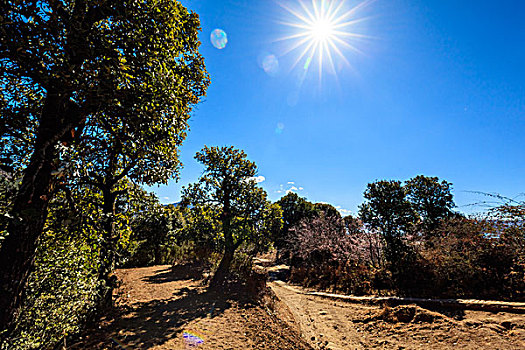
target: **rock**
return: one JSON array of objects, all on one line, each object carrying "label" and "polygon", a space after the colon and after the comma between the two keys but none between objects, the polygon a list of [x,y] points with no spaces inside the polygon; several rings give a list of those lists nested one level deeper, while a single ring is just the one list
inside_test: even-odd
[{"label": "rock", "polygon": [[507,331],[507,329],[499,325],[493,324],[488,324],[490,325],[486,325],[485,327],[494,331],[501,334],[502,333],[506,331]]},{"label": "rock", "polygon": [[476,328],[481,326],[482,324],[483,323],[478,321],[472,320],[467,320],[466,322],[465,320],[465,325],[467,325],[467,326]]},{"label": "rock", "polygon": [[445,318],[441,314],[424,309],[420,308],[417,308],[417,310],[416,315],[415,315],[413,320],[414,322],[425,323],[432,323],[437,320],[439,320]]},{"label": "rock", "polygon": [[397,321],[406,323],[411,322],[414,318],[416,311],[416,306],[414,305],[402,305],[404,306],[399,306],[391,310],[394,317]]}]

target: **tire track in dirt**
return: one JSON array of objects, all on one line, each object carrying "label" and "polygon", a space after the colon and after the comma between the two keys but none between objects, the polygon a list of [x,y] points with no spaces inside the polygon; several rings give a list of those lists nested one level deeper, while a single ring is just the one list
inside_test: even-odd
[{"label": "tire track in dirt", "polygon": [[[292,287],[281,281],[268,283],[273,291],[283,303],[287,305],[294,316],[304,338],[316,349],[344,350],[349,349],[516,349],[525,349],[525,316],[503,312],[494,313],[481,311],[464,310],[459,313],[445,315],[418,308],[419,312],[438,315],[430,321],[417,321],[416,319],[405,322],[393,321],[381,318],[380,313],[394,309],[385,309],[381,306],[377,306],[344,302],[307,294],[299,287]],[[416,308],[415,304],[403,307]]]},{"label": "tire track in dirt", "polygon": [[270,285],[276,294],[290,309],[300,326],[303,337],[316,349],[324,349],[341,350],[358,348],[363,346],[362,336],[352,322],[345,317],[344,309],[335,302],[328,301],[317,297],[301,294],[284,284],[277,282],[272,282]]}]

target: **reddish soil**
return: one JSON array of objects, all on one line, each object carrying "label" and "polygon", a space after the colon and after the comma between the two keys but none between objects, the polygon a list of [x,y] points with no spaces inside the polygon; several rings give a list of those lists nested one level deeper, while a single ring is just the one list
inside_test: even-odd
[{"label": "reddish soil", "polygon": [[143,268],[122,269],[115,272],[122,284],[117,291],[117,312],[103,320],[97,330],[89,330],[80,342],[69,348],[76,349],[304,349],[312,349],[299,335],[290,312],[276,300],[267,295],[260,303],[249,303],[233,298],[225,298],[217,293],[207,292],[200,281],[190,271],[172,270],[170,266],[156,266]]},{"label": "reddish soil", "polygon": [[397,306],[392,308],[332,300],[313,295],[307,295],[304,290],[279,281],[268,283],[274,293],[268,292],[257,304],[229,294],[227,298],[206,290],[198,275],[190,270],[180,269],[173,270],[170,266],[155,266],[146,268],[124,269],[116,271],[121,284],[117,292],[117,308],[113,315],[107,316],[96,330],[89,330],[80,342],[67,348],[74,349],[288,349],[429,349],[525,349],[525,316],[501,312],[493,313],[478,311],[456,311],[452,313],[431,311],[412,305]]},{"label": "reddish soil", "polygon": [[289,307],[300,326],[303,337],[309,340],[315,349],[466,349],[525,349],[525,316],[519,314],[501,313],[491,313],[479,311],[456,311],[447,315],[446,311],[434,312],[412,305],[399,306],[392,308],[336,301],[307,294],[299,287],[291,287],[281,282],[272,282],[271,287],[279,298]]}]

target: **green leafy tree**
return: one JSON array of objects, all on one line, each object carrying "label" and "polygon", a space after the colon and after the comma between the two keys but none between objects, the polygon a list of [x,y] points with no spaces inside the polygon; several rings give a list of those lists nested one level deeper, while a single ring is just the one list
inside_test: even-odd
[{"label": "green leafy tree", "polygon": [[183,254],[179,259],[185,262],[189,261],[193,263],[197,262],[202,263],[209,259],[212,253],[222,250],[221,236],[217,235],[221,228],[221,223],[216,213],[215,206],[203,203],[196,206],[186,207],[182,206],[182,213],[183,223],[181,231],[177,238],[178,245],[185,248]]},{"label": "green leafy tree", "polygon": [[[0,317],[0,329],[12,328],[15,312],[20,303],[22,292],[33,263],[38,241],[46,219],[49,202],[52,198],[57,180],[55,175],[63,166],[59,146],[70,146],[85,137],[96,137],[97,133],[85,127],[96,125],[108,133],[119,131],[129,136],[123,143],[122,149],[137,146],[141,149],[153,139],[164,138],[165,142],[153,142],[156,156],[138,161],[136,166],[147,166],[138,177],[140,182],[154,182],[161,178],[165,180],[176,173],[178,161],[168,155],[185,137],[186,122],[192,107],[202,97],[209,82],[202,57],[198,51],[199,18],[175,1],[124,0],[120,1],[4,1],[0,6],[0,57],[2,112],[0,121],[2,136],[2,161],[8,165],[22,146],[19,163],[23,164],[22,180],[12,204],[6,237],[0,250],[0,307],[3,311]],[[157,174],[151,166],[163,161],[165,156],[167,166]],[[122,152],[127,157],[134,157],[132,152]]]},{"label": "green leafy tree", "polygon": [[282,249],[286,246],[290,229],[299,223],[303,219],[311,218],[317,214],[317,211],[313,203],[310,202],[293,192],[290,192],[282,197],[276,202],[281,208],[283,215],[283,222],[282,229],[276,231],[273,238],[275,247],[278,249]]},{"label": "green leafy tree", "polygon": [[97,301],[96,294],[99,284],[97,274],[99,263],[99,251],[96,208],[90,204],[93,193],[89,191],[76,192],[63,190],[56,194],[50,202],[49,212],[35,259],[35,267],[30,275],[24,295],[16,328],[3,345],[10,349],[47,349],[65,338],[80,331],[94,309]]},{"label": "green leafy tree", "polygon": [[244,243],[252,244],[256,250],[266,247],[270,240],[271,231],[280,228],[282,213],[279,207],[271,204],[267,199],[267,194],[263,189],[257,186],[254,177],[257,171],[255,163],[247,159],[247,155],[241,150],[230,147],[205,147],[194,157],[206,167],[198,182],[190,185],[183,190],[183,203],[195,207],[204,207],[212,210],[210,214],[211,220],[221,222],[216,235],[220,238],[223,249],[223,255],[215,274],[211,282],[212,286],[220,285],[225,281],[236,249]]},{"label": "green leafy tree", "polygon": [[405,191],[400,181],[390,181],[382,180],[368,184],[364,193],[365,201],[359,208],[359,216],[363,223],[370,229],[379,231],[386,243],[385,250],[385,258],[391,263],[395,262],[405,252],[407,247],[403,241],[403,238],[411,227],[416,217],[411,205],[407,200]]},{"label": "green leafy tree", "polygon": [[327,217],[332,217],[338,220],[343,218],[342,217],[340,213],[333,205],[326,203],[315,203],[314,206],[315,210],[316,210],[318,215],[321,215]]},{"label": "green leafy tree", "polygon": [[175,245],[175,236],[181,228],[182,224],[179,210],[172,205],[162,205],[154,194],[142,190],[141,197],[133,199],[130,215],[130,220],[131,234],[129,242],[129,256],[126,260],[126,265],[139,266],[146,266],[156,264],[165,264],[170,262],[172,246]]},{"label": "green leafy tree", "polygon": [[430,234],[438,227],[441,220],[449,218],[453,215],[452,209],[454,206],[453,196],[451,192],[452,188],[452,184],[444,180],[440,181],[437,177],[428,177],[423,175],[419,175],[405,182],[405,188],[408,200],[414,209],[418,214],[421,221],[422,232],[426,235]]}]

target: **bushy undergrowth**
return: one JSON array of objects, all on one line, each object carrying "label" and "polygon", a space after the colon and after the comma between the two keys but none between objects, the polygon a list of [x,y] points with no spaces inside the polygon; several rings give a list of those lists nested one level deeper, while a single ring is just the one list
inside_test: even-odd
[{"label": "bushy undergrowth", "polygon": [[77,239],[68,239],[62,236],[52,235],[44,235],[42,245],[36,258],[35,270],[30,277],[16,330],[6,346],[9,349],[45,349],[52,344],[62,342],[70,336],[79,332],[95,306],[95,298],[98,281],[94,264],[96,252],[87,242]]},{"label": "bushy undergrowth", "polygon": [[329,222],[322,218],[304,222],[292,231],[293,237],[291,247],[291,281],[311,287],[359,295],[366,294],[395,294],[403,296],[450,298],[469,298],[515,300],[525,300],[525,232],[522,218],[506,219],[498,218],[470,219],[460,217],[445,220],[429,235],[424,236],[415,232],[401,241],[404,248],[399,250],[394,260],[389,261],[383,258],[378,264],[366,251],[382,251],[383,247],[368,247],[371,242],[367,237],[370,233],[361,228],[360,238],[355,237],[356,232],[342,231],[337,222]]}]

